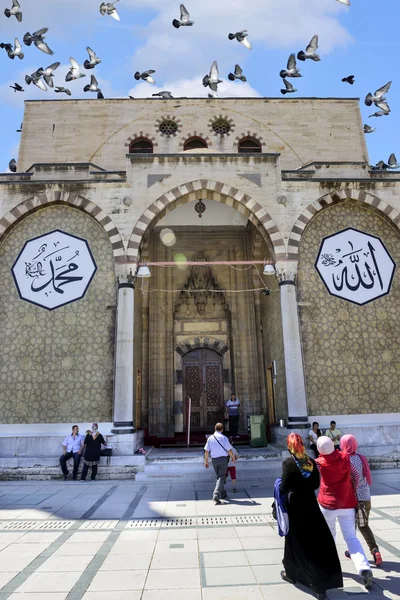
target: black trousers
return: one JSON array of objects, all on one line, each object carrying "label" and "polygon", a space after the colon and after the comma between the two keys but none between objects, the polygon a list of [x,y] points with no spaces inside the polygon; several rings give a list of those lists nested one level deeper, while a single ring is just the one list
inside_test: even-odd
[{"label": "black trousers", "polygon": [[238,435],[239,420],[239,416],[238,415],[236,416],[229,416],[229,435],[233,437]]},{"label": "black trousers", "polygon": [[[83,480],[85,480],[88,472],[89,466],[85,463],[84,463],[82,471],[81,478]],[[91,469],[92,469],[91,475],[91,479],[94,480],[95,480],[97,473],[98,469],[98,465],[92,465]]]},{"label": "black trousers", "polygon": [[320,454],[319,453],[317,449],[317,448],[316,444],[312,443],[310,444],[310,448],[314,451],[316,459],[317,458],[318,458]]},{"label": "black trousers", "polygon": [[81,458],[81,454],[75,453],[71,451],[64,454],[60,457],[60,463],[63,474],[66,476],[68,475],[68,469],[66,464],[69,459],[73,458],[74,462],[73,473],[73,478],[75,479],[77,478],[78,470]]}]

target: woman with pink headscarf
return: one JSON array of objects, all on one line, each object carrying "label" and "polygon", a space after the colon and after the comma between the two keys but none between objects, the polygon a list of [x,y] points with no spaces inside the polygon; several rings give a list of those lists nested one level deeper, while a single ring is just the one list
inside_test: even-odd
[{"label": "woman with pink headscarf", "polygon": [[[349,434],[341,437],[341,444],[342,454],[349,457],[350,461],[350,472],[357,498],[359,504],[365,508],[366,518],[365,526],[360,526],[359,529],[365,540],[373,556],[376,566],[382,565],[382,557],[377,544],[373,533],[369,526],[369,516],[371,509],[371,499],[370,486],[372,483],[371,471],[366,457],[357,453],[358,443],[356,439],[353,435]],[[346,550],[345,555],[350,559],[350,554]]]}]

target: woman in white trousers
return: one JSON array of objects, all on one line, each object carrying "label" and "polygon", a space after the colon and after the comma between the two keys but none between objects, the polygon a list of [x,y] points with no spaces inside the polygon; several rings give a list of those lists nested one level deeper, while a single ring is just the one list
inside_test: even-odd
[{"label": "woman in white trousers", "polygon": [[322,436],[318,439],[317,446],[320,455],[316,462],[320,472],[320,488],[318,496],[318,501],[334,539],[336,535],[336,519],[338,521],[351,558],[358,572],[363,578],[366,589],[370,590],[373,586],[373,577],[369,562],[366,556],[360,541],[356,535],[355,509],[358,503],[352,484],[350,474],[350,459],[334,448],[332,440],[326,436]]}]

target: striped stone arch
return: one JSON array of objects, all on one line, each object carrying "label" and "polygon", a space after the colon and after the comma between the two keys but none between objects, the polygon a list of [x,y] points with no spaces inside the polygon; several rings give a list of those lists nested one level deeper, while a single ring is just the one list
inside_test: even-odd
[{"label": "striped stone arch", "polygon": [[283,238],[274,221],[261,205],[243,192],[227,184],[208,180],[198,180],[193,182],[184,184],[171,190],[153,202],[138,220],[132,232],[127,249],[127,262],[132,263],[138,263],[144,236],[151,225],[153,226],[169,212],[181,205],[201,199],[206,199],[223,203],[234,208],[247,217],[256,227],[266,242],[271,254],[271,258],[282,260],[287,256]]},{"label": "striped stone arch", "polygon": [[190,338],[178,344],[175,349],[180,356],[184,356],[188,352],[200,348],[205,348],[213,350],[217,352],[221,355],[223,355],[228,351],[228,347],[226,342],[214,337],[210,336],[205,336],[203,337],[196,337]]},{"label": "striped stone arch", "polygon": [[297,260],[298,258],[301,237],[307,225],[316,214],[327,207],[348,200],[358,202],[373,209],[386,217],[395,224],[397,228],[400,228],[400,212],[390,205],[376,196],[365,191],[353,189],[346,189],[324,195],[306,208],[297,220],[293,228],[289,237],[288,248],[288,259]]},{"label": "striped stone arch", "polygon": [[112,247],[115,262],[124,262],[125,258],[124,245],[120,234],[117,228],[108,215],[94,203],[76,194],[63,191],[54,191],[48,190],[43,193],[37,195],[30,199],[24,201],[15,207],[3,217],[0,220],[0,242],[10,227],[14,227],[21,218],[30,214],[49,204],[65,204],[79,209],[93,217],[102,227],[109,238]]}]

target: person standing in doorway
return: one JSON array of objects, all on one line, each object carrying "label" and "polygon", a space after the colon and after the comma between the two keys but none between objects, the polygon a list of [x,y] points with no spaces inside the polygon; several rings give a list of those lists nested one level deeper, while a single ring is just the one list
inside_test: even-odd
[{"label": "person standing in doorway", "polygon": [[209,468],[209,458],[211,458],[216,477],[216,485],[213,494],[213,499],[216,505],[221,505],[221,499],[227,499],[227,493],[224,487],[229,459],[230,457],[234,466],[236,460],[231,445],[228,439],[223,433],[223,423],[216,423],[214,434],[209,437],[204,448],[205,452],[204,461],[205,468]]},{"label": "person standing in doorway", "polygon": [[238,438],[239,419],[241,415],[240,401],[233,392],[230,399],[226,403],[226,418],[229,418],[229,431],[230,437],[234,438]]},{"label": "person standing in doorway", "polygon": [[333,440],[333,444],[334,442],[335,449],[340,450],[340,442],[341,434],[340,430],[336,428],[336,423],[335,421],[331,421],[330,426],[330,428],[326,430],[325,435],[326,436]]},{"label": "person standing in doorway", "polygon": [[98,432],[98,424],[93,422],[91,433],[86,435],[84,442],[85,452],[84,465],[82,471],[81,480],[85,482],[89,467],[92,469],[91,476],[91,480],[94,481],[96,477],[98,468],[98,464],[100,460],[101,446],[107,444],[101,433]]},{"label": "person standing in doorway", "polygon": [[65,438],[63,442],[63,453],[60,458],[60,465],[64,476],[64,480],[67,480],[68,476],[68,469],[66,463],[72,457],[74,461],[73,474],[73,480],[77,479],[78,470],[84,445],[84,436],[79,434],[79,427],[75,424],[72,428],[72,433]]}]

